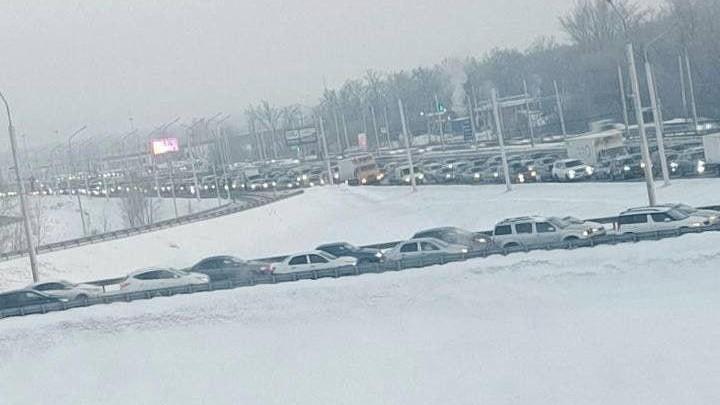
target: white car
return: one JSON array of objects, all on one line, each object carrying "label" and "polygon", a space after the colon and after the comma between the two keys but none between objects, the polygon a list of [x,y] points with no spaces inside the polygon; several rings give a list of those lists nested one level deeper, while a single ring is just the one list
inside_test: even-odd
[{"label": "white car", "polygon": [[699,209],[688,205],[679,203],[680,204],[661,204],[660,206],[673,208],[687,215],[692,216],[704,217],[708,219],[710,225],[714,225],[720,223],[720,211],[707,209]]},{"label": "white car", "polygon": [[469,248],[462,245],[450,244],[435,238],[419,238],[412,239],[399,243],[392,248],[384,252],[386,260],[399,260],[412,258],[426,255],[449,254],[464,254],[469,252]]},{"label": "white car", "polygon": [[583,221],[573,217],[558,218],[554,217],[528,216],[506,219],[496,224],[493,234],[493,239],[497,246],[504,248],[539,246],[562,242],[584,239],[605,235],[606,231],[603,225],[595,222]]},{"label": "white car", "polygon": [[88,284],[77,284],[62,280],[57,280],[53,281],[47,281],[35,283],[25,288],[41,292],[53,297],[67,299],[68,301],[83,300],[100,296],[103,292],[103,288],[99,286]]},{"label": "white car", "polygon": [[651,207],[640,207],[627,210],[621,213],[618,218],[618,227],[617,232],[620,234],[625,234],[689,228],[701,228],[710,225],[710,220],[706,217],[686,214],[674,208],[665,206],[653,206]]},{"label": "white car", "polygon": [[168,268],[146,268],[129,274],[119,285],[121,292],[127,292],[158,289],[175,287],[206,284],[209,282],[209,277],[204,274],[189,272]]},{"label": "white car", "polygon": [[299,253],[291,255],[286,258],[281,262],[273,263],[270,268],[272,273],[276,273],[280,274],[305,271],[328,269],[340,267],[353,266],[357,265],[357,258],[344,256],[340,257],[336,257],[328,253],[321,251],[311,251],[309,252]]},{"label": "white car", "polygon": [[560,181],[572,181],[579,180],[591,177],[593,175],[594,171],[593,167],[585,164],[581,161],[576,159],[563,159],[555,162],[553,165],[551,174],[554,179]]}]

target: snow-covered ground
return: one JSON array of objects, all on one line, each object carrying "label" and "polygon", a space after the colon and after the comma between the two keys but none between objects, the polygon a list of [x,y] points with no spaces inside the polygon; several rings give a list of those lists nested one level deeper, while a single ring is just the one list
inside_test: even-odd
[{"label": "snow-covered ground", "polygon": [[[475,230],[491,229],[497,220],[507,217],[527,214],[572,215],[582,218],[615,215],[625,208],[646,203],[644,183],[592,183],[562,184],[549,183],[516,186],[515,191],[506,194],[503,186],[421,186],[416,194],[403,187],[350,187],[310,189],[303,195],[235,215],[120,240],[40,255],[41,275],[46,278],[62,278],[85,281],[119,276],[138,268],[156,265],[186,267],[206,256],[225,253],[247,258],[267,257],[311,249],[322,243],[343,240],[358,244],[365,244],[404,239],[424,228],[447,225],[453,225]],[[675,181],[671,187],[658,189],[659,200],[667,202],[680,201],[695,205],[720,202],[720,179]],[[26,258],[0,264],[0,289],[26,285],[29,274]]]},{"label": "snow-covered ground", "polygon": [[[720,330],[717,313],[720,306],[720,234],[708,233],[658,241],[566,251],[538,251],[394,273],[294,283],[114,304],[0,321],[0,404],[56,403],[151,404],[481,404],[637,404],[716,403],[720,402]],[[252,257],[305,249],[324,241],[344,239],[359,243],[402,238],[423,227],[447,224],[485,230],[501,217],[529,213],[576,215],[582,217],[609,215],[644,201],[643,184],[548,184],[519,186],[513,193],[503,193],[501,187],[424,187],[416,195],[399,188],[349,188],[312,190],[305,195],[231,216],[132,238],[40,256],[44,275],[83,279],[126,272],[128,268],[155,263],[186,265],[204,255],[226,251]],[[661,200],[698,204],[718,203],[720,180],[679,181],[658,192]],[[0,266],[3,289],[25,283],[24,262],[16,261]]]},{"label": "snow-covered ground", "polygon": [[[30,210],[34,213],[39,213],[45,224],[41,238],[41,244],[49,243],[82,237],[83,231],[78,202],[76,196],[30,196],[29,201]],[[124,219],[120,199],[92,198],[82,197],[83,211],[85,215],[88,232],[92,234],[108,232],[129,227]],[[203,199],[199,201],[195,199],[177,199],[178,215],[182,216],[194,212],[210,209],[218,206],[217,199]],[[157,207],[156,216],[157,220],[169,219],[174,217],[174,208],[172,200],[165,198],[161,199],[153,198],[153,202]],[[16,215],[19,215],[19,207],[16,203]],[[225,200],[220,200],[225,204]]]},{"label": "snow-covered ground", "polygon": [[720,307],[720,235],[708,234],[634,245],[609,246],[571,251],[535,252],[395,273],[250,288],[111,305],[0,321],[0,402],[12,405],[51,402],[58,404],[474,404],[708,404],[720,402],[720,331],[717,312]]}]

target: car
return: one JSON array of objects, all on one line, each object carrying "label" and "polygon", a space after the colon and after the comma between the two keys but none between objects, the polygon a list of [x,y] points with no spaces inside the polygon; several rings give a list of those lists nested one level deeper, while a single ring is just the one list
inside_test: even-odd
[{"label": "car", "polygon": [[357,259],[357,264],[374,263],[381,262],[384,258],[384,256],[380,249],[366,248],[361,248],[345,242],[338,242],[336,243],[330,243],[321,245],[316,248],[316,250],[322,251],[330,254],[336,257],[353,257]]},{"label": "car", "polygon": [[658,206],[665,206],[669,207],[674,208],[681,212],[691,216],[698,216],[707,218],[711,226],[720,223],[720,211],[716,210],[708,209],[699,209],[686,204],[678,203],[674,204],[661,204]]},{"label": "car", "polygon": [[553,165],[551,175],[555,180],[564,182],[569,181],[575,181],[590,178],[594,172],[594,168],[577,159],[563,159],[561,160],[557,160]]},{"label": "car", "polygon": [[491,236],[479,233],[475,233],[458,227],[439,227],[421,231],[413,235],[412,239],[431,238],[438,239],[450,244],[462,245],[472,250],[486,250],[491,244]]},{"label": "car", "polygon": [[503,248],[525,247],[540,246],[554,243],[575,241],[605,235],[606,231],[602,224],[578,220],[566,218],[534,216],[526,216],[506,219],[496,224],[493,233],[493,240],[496,246]]},{"label": "car", "polygon": [[469,252],[469,248],[465,246],[456,244],[450,244],[435,238],[418,238],[401,242],[385,252],[386,260],[395,261],[423,256],[445,254],[465,254]]},{"label": "car", "polygon": [[272,273],[279,274],[315,270],[329,269],[341,267],[356,266],[358,262],[358,258],[346,256],[337,257],[326,252],[318,250],[308,252],[298,253],[289,256],[280,262],[272,263],[270,270]]},{"label": "car", "polygon": [[617,222],[617,232],[620,234],[630,234],[634,233],[681,229],[700,228],[710,225],[710,221],[707,217],[696,215],[689,215],[673,207],[663,206],[644,206],[629,209],[620,213]]},{"label": "car", "polygon": [[703,147],[694,147],[686,150],[675,158],[671,160],[669,166],[671,173],[680,176],[690,176],[705,175],[705,152]]},{"label": "car", "polygon": [[0,310],[14,309],[27,306],[49,304],[61,302],[66,302],[67,300],[51,296],[34,290],[26,289],[25,289],[0,293]]},{"label": "car", "polygon": [[103,291],[102,287],[90,284],[77,284],[62,280],[57,280],[55,281],[47,281],[35,283],[28,286],[27,289],[38,291],[50,296],[70,300],[68,301],[83,300],[95,297],[102,295]]},{"label": "car", "polygon": [[159,289],[185,286],[206,284],[211,280],[207,275],[198,273],[190,272],[169,268],[154,267],[142,269],[131,273],[118,285],[121,292],[128,292]]},{"label": "car", "polygon": [[225,256],[216,256],[205,258],[200,261],[191,267],[188,271],[207,275],[211,281],[219,281],[231,279],[238,280],[250,280],[267,273],[270,272],[270,264],[252,261],[247,261],[237,257],[224,255]]}]

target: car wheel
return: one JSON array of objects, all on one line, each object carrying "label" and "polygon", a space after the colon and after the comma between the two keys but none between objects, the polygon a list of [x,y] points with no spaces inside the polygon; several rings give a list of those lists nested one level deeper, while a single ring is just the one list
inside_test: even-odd
[{"label": "car wheel", "polygon": [[80,294],[75,297],[75,301],[84,301],[88,299],[88,296],[84,294]]},{"label": "car wheel", "polygon": [[562,240],[565,242],[572,242],[577,241],[580,239],[576,236],[569,236],[565,238]]},{"label": "car wheel", "polygon": [[504,249],[508,249],[517,248],[520,246],[519,244],[514,242],[511,242],[504,245],[503,246]]}]

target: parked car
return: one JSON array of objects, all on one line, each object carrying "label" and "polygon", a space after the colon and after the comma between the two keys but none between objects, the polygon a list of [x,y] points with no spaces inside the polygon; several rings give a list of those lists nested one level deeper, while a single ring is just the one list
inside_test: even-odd
[{"label": "parked car", "polygon": [[553,164],[552,173],[553,178],[558,181],[575,181],[590,178],[595,170],[590,166],[585,164],[581,161],[576,159],[563,159],[557,161]]},{"label": "parked car", "polygon": [[720,223],[720,211],[707,209],[700,209],[690,206],[686,204],[677,203],[675,204],[660,204],[659,206],[674,208],[680,212],[690,216],[694,216],[703,217],[708,219],[710,225],[714,225]]},{"label": "parked car", "polygon": [[104,292],[102,287],[90,284],[77,284],[62,280],[58,280],[56,281],[47,281],[35,283],[28,286],[27,289],[38,291],[53,297],[66,299],[70,301],[79,300],[84,300],[88,298],[98,297]]},{"label": "parked car", "polygon": [[207,275],[211,281],[219,281],[231,279],[240,280],[250,280],[255,278],[260,275],[270,272],[270,264],[244,260],[233,256],[215,256],[206,258],[197,263],[189,269],[189,271]]},{"label": "parked car", "polygon": [[402,242],[385,252],[386,259],[394,261],[422,256],[444,254],[464,254],[469,252],[469,248],[465,246],[456,244],[450,244],[438,239],[432,238],[417,238]]},{"label": "parked car", "polygon": [[67,301],[68,300],[55,297],[33,290],[24,289],[22,290],[18,290],[2,293],[0,293],[0,310],[13,309],[27,306],[48,304]]},{"label": "parked car", "polygon": [[710,225],[709,219],[705,217],[693,215],[689,215],[671,207],[663,206],[649,206],[629,209],[619,214],[617,232],[621,234],[648,232],[679,229],[686,228],[698,228]]},{"label": "parked car", "polygon": [[528,216],[506,219],[496,224],[493,234],[493,240],[496,245],[503,248],[540,246],[553,243],[573,241],[595,237],[607,234],[602,224],[577,220],[562,219],[554,217]]},{"label": "parked car", "polygon": [[119,285],[121,291],[126,292],[161,289],[191,285],[197,285],[209,283],[210,279],[207,275],[191,272],[187,272],[170,268],[146,268],[130,273]]},{"label": "parked car", "polygon": [[314,251],[294,254],[289,256],[282,261],[271,264],[271,272],[280,274],[312,270],[318,270],[357,265],[358,259],[347,256],[337,257],[326,252],[318,250]]},{"label": "parked car", "polygon": [[491,237],[488,235],[476,233],[457,227],[438,227],[421,231],[413,235],[412,239],[431,238],[438,239],[450,244],[461,245],[473,250],[486,250],[491,244]]},{"label": "parked car", "polygon": [[357,264],[372,263],[381,262],[384,258],[384,256],[380,249],[366,248],[361,248],[345,242],[334,243],[324,244],[316,248],[316,250],[322,251],[330,254],[336,257],[353,257],[357,259]]}]

